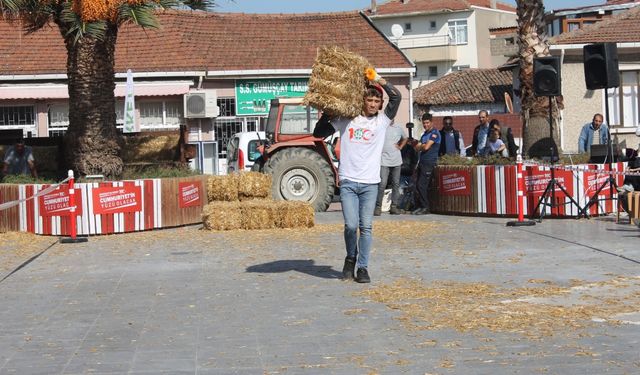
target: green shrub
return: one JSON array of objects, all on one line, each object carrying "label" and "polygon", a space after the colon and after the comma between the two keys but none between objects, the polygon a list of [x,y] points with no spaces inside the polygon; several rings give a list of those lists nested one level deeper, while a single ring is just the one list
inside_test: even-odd
[{"label": "green shrub", "polygon": [[52,184],[58,182],[54,179],[47,176],[40,176],[39,178],[35,178],[29,175],[5,175],[1,182],[7,184]]},{"label": "green shrub", "polygon": [[157,178],[164,178],[187,177],[203,174],[193,170],[186,166],[179,166],[177,165],[173,166],[165,165],[159,166],[147,166],[125,167],[124,171],[120,179],[123,180],[146,179]]},{"label": "green shrub", "polygon": [[461,165],[465,166],[480,165],[511,165],[516,163],[512,160],[498,155],[493,155],[481,157],[464,157],[457,155],[444,155],[439,158],[438,163],[440,165]]}]

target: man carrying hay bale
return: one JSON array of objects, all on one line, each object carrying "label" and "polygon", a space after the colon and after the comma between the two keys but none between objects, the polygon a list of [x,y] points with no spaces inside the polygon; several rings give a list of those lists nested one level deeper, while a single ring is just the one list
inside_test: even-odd
[{"label": "man carrying hay bale", "polygon": [[[376,73],[367,72],[367,78],[371,81],[366,87],[362,113],[354,117],[331,117],[324,111],[314,130],[314,136],[323,138],[334,132],[334,127],[340,131],[340,142],[341,152],[339,168],[340,193],[343,215],[345,223],[344,234],[347,255],[343,267],[343,279],[353,279],[357,262],[357,273],[354,281],[361,283],[369,283],[368,263],[372,240],[372,222],[380,180],[380,166],[386,131],[398,111],[401,95],[397,89]],[[384,112],[380,112],[383,107],[383,88],[389,97],[389,102]],[[359,239],[357,233],[360,229]]]}]

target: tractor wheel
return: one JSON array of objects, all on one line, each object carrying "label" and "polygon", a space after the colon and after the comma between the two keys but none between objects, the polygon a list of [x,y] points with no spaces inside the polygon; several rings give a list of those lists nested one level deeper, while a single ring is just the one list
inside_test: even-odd
[{"label": "tractor wheel", "polygon": [[333,198],[335,186],[333,171],[328,162],[319,154],[311,149],[299,147],[292,147],[278,152],[270,158],[264,166],[264,172],[271,174],[273,179],[272,188],[273,198],[278,200],[303,201],[311,203],[315,210],[319,212],[326,211]]}]

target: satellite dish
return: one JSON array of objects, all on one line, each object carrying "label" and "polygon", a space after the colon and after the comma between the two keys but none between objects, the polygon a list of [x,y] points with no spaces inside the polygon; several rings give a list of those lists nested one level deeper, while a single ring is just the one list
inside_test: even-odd
[{"label": "satellite dish", "polygon": [[392,35],[397,39],[401,38],[403,36],[404,32],[404,31],[401,25],[397,24],[393,24],[395,25],[392,25],[391,30]]}]

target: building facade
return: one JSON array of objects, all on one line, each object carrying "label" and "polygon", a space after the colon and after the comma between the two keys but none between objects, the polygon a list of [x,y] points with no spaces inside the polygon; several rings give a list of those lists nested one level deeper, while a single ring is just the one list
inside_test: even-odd
[{"label": "building facade", "polygon": [[367,13],[379,29],[401,48],[416,66],[417,70],[413,84],[413,88],[429,83],[449,73],[470,68],[489,68],[496,67],[507,61],[507,57],[491,54],[491,43],[490,28],[516,26],[515,7],[495,1],[483,0],[451,0],[446,2],[426,0],[392,0],[380,5],[373,1]]}]

